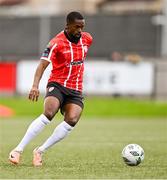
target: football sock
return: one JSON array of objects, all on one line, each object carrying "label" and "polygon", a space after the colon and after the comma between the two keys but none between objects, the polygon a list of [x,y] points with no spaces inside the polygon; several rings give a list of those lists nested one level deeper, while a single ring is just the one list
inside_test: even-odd
[{"label": "football sock", "polygon": [[43,114],[42,114],[30,124],[23,138],[16,148],[15,149],[16,151],[20,151],[22,152],[27,144],[37,135],[41,132],[46,125],[50,123],[50,122],[47,117]]},{"label": "football sock", "polygon": [[60,141],[66,137],[70,132],[73,128],[73,127],[69,125],[69,124],[64,121],[58,125],[55,129],[52,135],[45,141],[43,145],[38,148],[41,152],[43,152],[47,150],[47,149]]}]

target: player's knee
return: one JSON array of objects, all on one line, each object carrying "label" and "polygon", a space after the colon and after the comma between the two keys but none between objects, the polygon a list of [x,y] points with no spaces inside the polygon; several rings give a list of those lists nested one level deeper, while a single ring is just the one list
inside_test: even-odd
[{"label": "player's knee", "polygon": [[55,112],[47,110],[44,112],[44,114],[48,119],[49,120],[51,121],[55,115]]},{"label": "player's knee", "polygon": [[72,114],[68,115],[66,118],[65,116],[65,121],[70,125],[74,127],[77,123],[79,119],[78,115]]}]

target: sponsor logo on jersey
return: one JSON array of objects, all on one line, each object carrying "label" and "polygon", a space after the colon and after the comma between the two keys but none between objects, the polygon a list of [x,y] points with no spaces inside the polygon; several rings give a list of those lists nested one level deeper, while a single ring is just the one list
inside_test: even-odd
[{"label": "sponsor logo on jersey", "polygon": [[81,61],[74,61],[70,63],[72,66],[81,65],[83,62],[83,60],[79,60]]},{"label": "sponsor logo on jersey", "polygon": [[74,61],[70,63],[66,63],[66,67],[70,67],[70,65],[73,66],[75,66],[83,64],[84,61],[82,60],[78,60],[80,61]]}]

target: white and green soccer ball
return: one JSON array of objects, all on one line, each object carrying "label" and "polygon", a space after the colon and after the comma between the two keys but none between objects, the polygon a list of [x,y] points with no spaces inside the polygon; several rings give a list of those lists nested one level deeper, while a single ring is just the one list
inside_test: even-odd
[{"label": "white and green soccer ball", "polygon": [[122,151],[122,157],[125,163],[130,166],[136,166],[140,164],[144,159],[144,151],[142,147],[137,144],[128,144],[127,147],[126,145]]}]

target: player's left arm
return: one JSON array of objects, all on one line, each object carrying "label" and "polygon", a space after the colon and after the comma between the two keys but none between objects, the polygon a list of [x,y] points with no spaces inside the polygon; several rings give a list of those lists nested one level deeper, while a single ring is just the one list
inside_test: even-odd
[{"label": "player's left arm", "polygon": [[90,33],[86,32],[85,31],[85,36],[87,40],[88,47],[90,47],[92,44],[93,38]]}]

